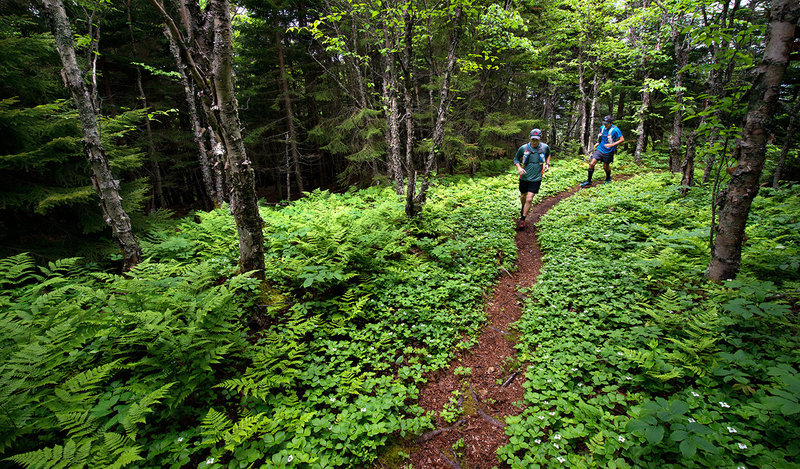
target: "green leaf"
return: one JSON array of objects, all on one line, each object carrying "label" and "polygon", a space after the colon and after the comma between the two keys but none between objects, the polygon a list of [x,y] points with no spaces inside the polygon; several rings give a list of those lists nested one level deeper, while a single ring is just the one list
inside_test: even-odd
[{"label": "green leaf", "polygon": [[645,435],[649,443],[654,445],[660,443],[663,438],[665,430],[663,426],[658,426],[654,427],[648,427],[645,431]]},{"label": "green leaf", "polygon": [[687,458],[691,458],[695,455],[697,448],[696,444],[690,439],[687,439],[682,441],[679,447],[681,452],[683,456]]}]

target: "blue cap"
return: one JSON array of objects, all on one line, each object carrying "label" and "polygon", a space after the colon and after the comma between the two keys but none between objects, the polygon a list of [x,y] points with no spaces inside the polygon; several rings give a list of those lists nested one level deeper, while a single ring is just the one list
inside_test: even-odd
[{"label": "blue cap", "polygon": [[530,133],[530,138],[533,139],[541,139],[542,135],[542,133],[540,129],[533,129]]}]

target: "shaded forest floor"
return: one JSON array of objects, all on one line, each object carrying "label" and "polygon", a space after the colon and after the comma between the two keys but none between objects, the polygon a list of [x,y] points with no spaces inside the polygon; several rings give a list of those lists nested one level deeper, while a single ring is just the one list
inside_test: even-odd
[{"label": "shaded forest floor", "polygon": [[[509,329],[521,316],[524,297],[519,290],[531,287],[535,283],[542,265],[542,254],[537,238],[536,225],[541,217],[560,201],[577,192],[577,187],[544,200],[532,207],[527,217],[527,228],[517,233],[515,240],[518,254],[516,271],[503,273],[486,304],[487,323],[478,340],[478,344],[470,349],[459,353],[448,368],[434,373],[420,392],[419,405],[427,411],[437,412],[434,430],[419,437],[411,454],[413,468],[467,467],[472,469],[498,467],[496,450],[509,441],[504,432],[504,417],[521,414],[522,410],[524,373],[515,357],[516,334]],[[446,422],[439,412],[453,400],[456,405],[458,418],[453,422]]]}]

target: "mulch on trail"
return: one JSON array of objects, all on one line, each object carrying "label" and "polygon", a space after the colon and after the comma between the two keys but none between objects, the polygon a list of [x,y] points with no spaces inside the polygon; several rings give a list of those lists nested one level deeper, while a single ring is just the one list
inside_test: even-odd
[{"label": "mulch on trail", "polygon": [[[485,307],[488,319],[475,347],[458,354],[447,370],[441,370],[432,374],[420,392],[419,405],[427,411],[440,412],[456,390],[462,391],[458,404],[464,413],[453,423],[447,423],[441,417],[437,417],[434,430],[419,437],[410,456],[414,469],[441,468],[490,468],[500,466],[496,457],[496,450],[509,441],[503,430],[505,417],[522,413],[524,389],[522,385],[525,379],[523,367],[515,367],[514,334],[508,328],[521,317],[523,299],[518,287],[529,287],[534,284],[542,266],[542,258],[535,225],[544,214],[558,202],[574,194],[579,189],[575,188],[544,200],[532,207],[527,219],[527,228],[517,233],[516,242],[518,250],[517,271],[503,273]],[[458,366],[471,368],[471,376],[455,376],[454,371]],[[463,445],[457,442],[463,439]]]}]

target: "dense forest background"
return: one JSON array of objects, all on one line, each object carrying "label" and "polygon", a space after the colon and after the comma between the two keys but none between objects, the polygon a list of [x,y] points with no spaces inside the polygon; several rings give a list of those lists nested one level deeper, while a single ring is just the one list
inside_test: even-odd
[{"label": "dense forest background", "polygon": [[[732,166],[757,63],[763,49],[769,4],[762,1],[685,2],[675,1],[611,2],[560,1],[405,3],[390,5],[377,2],[278,2],[244,0],[231,5],[236,93],[246,156],[254,172],[257,198],[272,204],[295,199],[316,188],[337,190],[387,183],[403,194],[419,170],[450,174],[504,167],[531,127],[541,127],[557,159],[586,155],[603,115],[613,114],[626,137],[623,147],[641,161],[675,172],[686,172],[685,185],[693,184],[694,160],[699,162],[698,182],[714,181],[725,167]],[[95,106],[113,175],[121,182],[122,201],[136,232],[146,228],[149,218],[213,207],[231,199],[224,158],[216,152],[196,86],[160,13],[152,1],[132,0],[121,2],[79,0],[66,5],[79,62]],[[0,21],[0,110],[3,147],[0,171],[0,248],[5,255],[28,250],[45,259],[69,252],[99,256],[98,239],[108,236],[82,151],[79,121],[60,76],[61,64],[43,9],[26,1],[3,0]],[[798,87],[796,65],[786,71],[774,125],[770,126],[763,182],[778,185],[781,180],[797,180],[800,167],[794,130]],[[192,14],[168,1],[165,8],[183,31]]]},{"label": "dense forest background", "polygon": [[[538,126],[555,155],[535,202],[576,189],[536,224],[543,265],[533,287],[517,292],[523,315],[508,331],[517,352],[496,365],[497,385],[525,378],[518,413],[490,423],[499,437],[495,463],[518,467],[796,467],[800,452],[800,197],[797,122],[798,79],[797,0],[635,1],[538,0],[500,3],[460,0],[438,2],[203,0],[0,0],[0,459],[21,467],[409,467],[417,440],[428,431],[453,426],[468,414],[471,371],[453,359],[470,352],[487,324],[486,295],[500,275],[512,275],[518,253],[513,222],[519,217],[517,174],[510,170],[513,153]],[[613,165],[614,183],[578,190],[602,117],[611,114],[626,137]],[[453,375],[460,386],[440,409],[422,408],[419,389],[434,373]],[[468,460],[470,446],[462,438],[441,448],[455,459]],[[490,405],[490,389],[477,390],[483,405]]]}]

